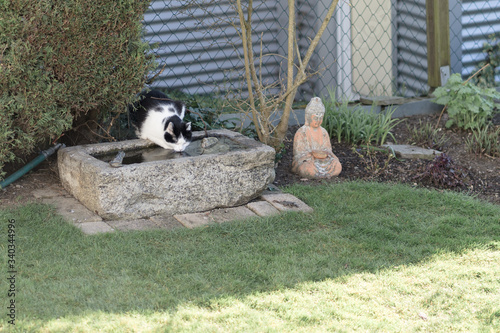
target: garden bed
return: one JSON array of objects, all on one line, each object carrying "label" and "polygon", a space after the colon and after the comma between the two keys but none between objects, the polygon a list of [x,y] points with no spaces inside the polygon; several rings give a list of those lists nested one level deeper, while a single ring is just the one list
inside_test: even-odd
[{"label": "garden bed", "polygon": [[[330,180],[313,181],[302,179],[291,172],[291,168],[293,136],[298,127],[291,127],[286,140],[284,153],[277,166],[274,184],[281,187],[295,183],[318,184],[325,182],[341,182],[349,180],[371,180],[381,182],[399,182],[418,187],[435,188],[439,190],[446,189],[467,193],[476,196],[481,199],[500,204],[500,157],[478,156],[474,154],[467,153],[465,139],[469,136],[468,132],[454,129],[448,130],[443,128],[446,120],[446,114],[441,121],[439,128],[448,140],[441,151],[445,152],[457,166],[465,172],[462,185],[454,187],[433,184],[431,180],[420,177],[430,162],[426,160],[413,160],[391,159],[385,167],[388,157],[387,153],[377,152],[371,162],[365,151],[360,151],[361,155],[352,150],[352,146],[344,143],[337,143],[336,139],[332,140],[333,151],[339,158],[343,166],[343,170],[339,176]],[[57,174],[57,165],[53,156],[49,161],[42,163],[40,167],[0,192],[0,206],[26,202],[34,189],[43,188],[59,182]],[[393,131],[398,144],[411,143],[411,128],[425,124],[435,125],[439,115],[419,115],[402,118],[405,120],[397,125]],[[498,114],[493,124],[500,125]]]},{"label": "garden bed", "polygon": [[[398,182],[415,186],[442,189],[448,189],[471,194],[488,201],[500,204],[500,157],[480,156],[467,152],[466,139],[471,135],[467,132],[455,129],[445,130],[446,114],[440,122],[439,131],[448,140],[443,146],[441,151],[447,154],[455,166],[456,171],[462,170],[464,175],[461,185],[449,186],[441,184],[434,184],[431,179],[424,177],[425,170],[432,161],[417,159],[390,159],[386,165],[389,155],[379,150],[371,156],[364,150],[353,151],[352,145],[344,143],[338,143],[336,139],[332,140],[333,152],[337,155],[343,166],[341,174],[337,177],[330,180],[310,180],[302,179],[291,172],[293,141],[293,136],[298,127],[290,128],[285,145],[285,150],[277,168],[275,184],[280,187],[299,182],[311,184],[320,184],[324,182],[339,182],[358,179],[382,182]],[[435,126],[439,115],[419,115],[402,118],[404,120],[396,126],[393,131],[398,144],[413,144],[411,129],[415,127],[421,127],[425,124]],[[494,121],[495,126],[500,126],[500,118],[498,114]]]}]

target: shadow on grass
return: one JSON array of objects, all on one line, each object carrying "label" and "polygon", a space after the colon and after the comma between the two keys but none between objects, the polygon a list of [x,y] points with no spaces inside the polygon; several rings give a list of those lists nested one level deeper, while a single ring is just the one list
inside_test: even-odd
[{"label": "shadow on grass", "polygon": [[19,320],[47,320],[97,311],[111,313],[174,311],[183,303],[209,307],[212,299],[223,297],[243,297],[250,294],[294,287],[297,283],[335,279],[361,272],[373,272],[401,265],[407,265],[424,261],[437,254],[486,247],[497,249],[500,236],[500,207],[470,199],[456,194],[412,189],[408,187],[356,182],[313,187],[295,186],[287,190],[305,201],[316,210],[313,214],[286,214],[277,217],[214,225],[194,230],[123,232],[93,236],[85,236],[54,214],[48,206],[32,205],[13,211],[0,211],[1,220],[16,219],[17,277],[19,291],[16,296],[19,307]]}]

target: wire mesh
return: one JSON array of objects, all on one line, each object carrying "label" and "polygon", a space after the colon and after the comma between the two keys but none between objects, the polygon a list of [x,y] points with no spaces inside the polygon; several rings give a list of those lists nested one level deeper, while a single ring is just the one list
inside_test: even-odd
[{"label": "wire mesh", "polygon": [[[428,91],[426,9],[426,0],[339,0],[336,10],[309,64],[309,73],[319,72],[300,87],[297,97],[301,99],[325,95],[332,91],[340,98],[356,99],[361,96],[414,96],[425,95]],[[235,1],[192,0],[188,1],[154,0],[144,18],[145,40],[156,45],[154,49],[159,65],[158,70],[164,69],[152,85],[160,88],[181,90],[187,93],[196,94],[239,92],[245,93],[246,87],[243,57],[243,50]],[[485,61],[488,55],[484,51],[484,43],[491,41],[493,35],[500,35],[500,0],[481,1],[449,0],[451,71],[467,77],[476,71],[480,62]],[[288,10],[287,0],[254,0],[253,4],[252,25],[252,46],[259,74],[265,84],[282,83],[286,69]],[[331,0],[296,0],[296,36],[299,53],[304,56],[323,19]],[[273,85],[269,92],[276,92],[277,87]]]}]

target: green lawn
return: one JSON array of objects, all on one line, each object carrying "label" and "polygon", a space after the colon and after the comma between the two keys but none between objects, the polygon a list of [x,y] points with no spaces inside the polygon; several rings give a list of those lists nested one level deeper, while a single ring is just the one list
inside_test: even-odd
[{"label": "green lawn", "polygon": [[[4,237],[0,244],[2,261],[0,328],[7,331],[30,332],[282,332],[371,331],[394,332],[500,332],[500,207],[454,193],[441,193],[399,185],[351,182],[340,184],[316,186],[294,186],[286,190],[308,203],[315,210],[313,214],[291,213],[275,217],[212,225],[194,230],[127,232],[86,236],[56,215],[51,207],[35,204],[12,210],[0,210]],[[16,220],[16,326],[9,325],[6,308],[8,304],[7,222],[10,218]]]}]

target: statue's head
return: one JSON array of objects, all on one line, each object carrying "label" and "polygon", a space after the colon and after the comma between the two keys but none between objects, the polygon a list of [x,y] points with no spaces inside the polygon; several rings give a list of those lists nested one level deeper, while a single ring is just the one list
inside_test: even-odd
[{"label": "statue's head", "polygon": [[318,127],[321,125],[325,112],[325,108],[320,98],[318,97],[313,97],[310,101],[306,107],[305,112],[305,124],[312,127]]}]

